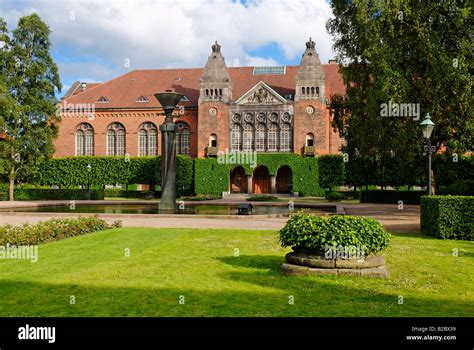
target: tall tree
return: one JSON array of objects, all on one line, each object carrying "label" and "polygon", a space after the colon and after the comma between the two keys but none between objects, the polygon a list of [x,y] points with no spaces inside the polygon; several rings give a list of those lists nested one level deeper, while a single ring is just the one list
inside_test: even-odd
[{"label": "tall tree", "polygon": [[[339,107],[343,106],[342,112],[334,113],[336,127],[347,132],[347,144],[346,151],[350,154],[360,152],[361,157],[370,158],[376,161],[379,180],[397,184],[412,184],[423,152],[420,122],[425,114],[429,112],[436,125],[432,138],[433,144],[450,152],[464,152],[472,147],[474,125],[473,118],[472,77],[474,60],[472,46],[473,35],[472,2],[451,0],[439,2],[424,2],[416,0],[377,1],[357,0],[333,0],[331,4],[335,17],[328,22],[327,29],[334,37],[339,60],[346,63],[342,70],[348,96]],[[414,117],[384,117],[381,113],[381,106],[390,102],[401,104],[415,103],[420,105],[420,120]]]},{"label": "tall tree", "polygon": [[[56,125],[60,118],[55,114],[56,104],[55,92],[62,90],[57,67],[50,54],[50,30],[37,14],[21,17],[16,28],[13,32],[7,44],[2,47],[0,58],[2,61],[0,74],[3,78],[3,87],[0,86],[0,127],[0,131],[4,136],[5,159],[9,182],[9,199],[14,201],[14,186],[17,175],[20,171],[24,172],[32,169],[45,158],[50,156],[54,152],[53,140],[57,133]],[[4,30],[6,34],[6,27],[2,20]]]}]

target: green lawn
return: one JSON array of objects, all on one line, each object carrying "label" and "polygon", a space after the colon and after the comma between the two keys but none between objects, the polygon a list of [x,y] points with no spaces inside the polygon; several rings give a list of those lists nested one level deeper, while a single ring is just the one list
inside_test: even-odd
[{"label": "green lawn", "polygon": [[[201,230],[181,229],[120,228],[40,245],[38,263],[16,260],[0,260],[0,316],[449,316],[472,316],[474,312],[474,242],[444,241],[418,235],[394,235],[390,247],[386,253],[391,276],[387,279],[345,276],[283,276],[278,272],[286,250],[279,247],[276,231]],[[131,257],[125,257],[125,248],[130,249]],[[77,302],[73,305],[69,304],[72,294]],[[235,248],[239,248],[240,256],[234,256]],[[289,304],[289,296],[294,297],[294,305]],[[452,250],[457,248],[458,256],[453,256]],[[184,296],[184,304],[179,304],[180,296]],[[398,304],[399,296],[403,296],[403,304]]]}]

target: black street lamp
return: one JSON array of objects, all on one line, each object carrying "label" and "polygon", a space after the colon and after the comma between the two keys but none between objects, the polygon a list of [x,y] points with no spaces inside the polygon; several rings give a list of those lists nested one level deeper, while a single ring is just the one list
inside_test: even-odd
[{"label": "black street lamp", "polygon": [[431,161],[431,156],[436,150],[436,146],[432,146],[430,138],[435,125],[431,120],[428,112],[420,125],[422,127],[423,135],[425,139],[424,151],[428,156],[428,195],[431,196],[432,194],[432,184]]},{"label": "black street lamp", "polygon": [[88,197],[89,201],[91,199],[90,190],[90,179],[92,167],[91,164],[89,164],[85,167],[87,168],[88,178],[87,191],[88,189]]},{"label": "black street lamp", "polygon": [[175,165],[176,153],[175,138],[177,127],[173,120],[172,113],[176,106],[185,95],[169,91],[168,91],[163,93],[158,93],[154,95],[160,103],[165,113],[165,120],[161,126],[160,124],[160,129],[162,136],[161,165],[161,199],[159,205],[159,210],[174,210],[176,203],[176,163]]}]

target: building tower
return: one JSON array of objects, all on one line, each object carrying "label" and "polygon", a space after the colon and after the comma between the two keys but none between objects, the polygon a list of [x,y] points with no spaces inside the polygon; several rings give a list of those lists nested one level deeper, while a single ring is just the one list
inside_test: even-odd
[{"label": "building tower", "polygon": [[227,67],[224,58],[221,53],[221,47],[216,41],[212,48],[212,52],[208,59],[201,77],[200,78],[200,91],[198,113],[198,133],[197,137],[198,157],[209,156],[215,156],[217,151],[224,151],[228,146],[228,104],[232,98],[232,85]]},{"label": "building tower", "polygon": [[294,137],[295,152],[311,156],[329,152],[329,112],[326,106],[325,81],[325,74],[315,47],[315,42],[310,38],[306,45],[306,49],[301,60],[296,77],[295,98],[295,125],[296,125]]}]

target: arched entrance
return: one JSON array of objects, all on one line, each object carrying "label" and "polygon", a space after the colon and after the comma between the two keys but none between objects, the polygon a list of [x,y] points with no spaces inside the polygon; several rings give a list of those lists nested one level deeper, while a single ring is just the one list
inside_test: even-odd
[{"label": "arched entrance", "polygon": [[232,193],[248,193],[247,188],[248,190],[247,183],[247,177],[244,170],[242,166],[236,166],[231,172],[230,177],[231,189],[230,189]]},{"label": "arched entrance", "polygon": [[292,191],[292,171],[290,167],[288,166],[283,166],[278,169],[276,180],[276,184],[277,192],[280,193],[291,193]]},{"label": "arched entrance", "polygon": [[255,170],[253,174],[253,193],[260,194],[270,193],[270,178],[268,169],[264,166],[260,166],[255,169]]}]

